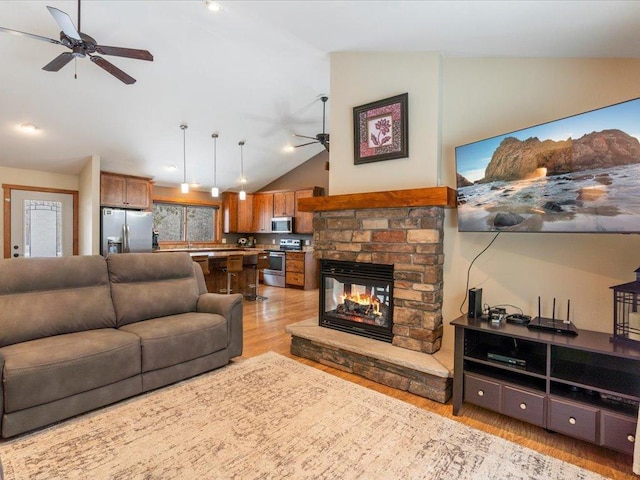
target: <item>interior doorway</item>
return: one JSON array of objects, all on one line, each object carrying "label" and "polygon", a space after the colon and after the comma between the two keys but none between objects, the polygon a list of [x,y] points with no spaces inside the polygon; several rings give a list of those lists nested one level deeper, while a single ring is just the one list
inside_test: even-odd
[{"label": "interior doorway", "polygon": [[4,195],[4,258],[31,257],[48,257],[78,255],[78,191],[15,185],[3,185]]}]

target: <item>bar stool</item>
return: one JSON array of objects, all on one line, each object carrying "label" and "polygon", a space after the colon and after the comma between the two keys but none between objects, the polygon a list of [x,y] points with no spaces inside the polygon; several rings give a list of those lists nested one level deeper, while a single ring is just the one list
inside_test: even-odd
[{"label": "bar stool", "polygon": [[192,259],[195,262],[199,264],[203,271],[203,274],[206,275],[210,273],[209,264],[209,256],[207,255],[200,255],[196,256],[193,256]]},{"label": "bar stool", "polygon": [[260,271],[269,268],[269,252],[262,252],[257,255],[257,262],[254,267],[256,272],[255,275],[255,284],[248,285],[254,289],[254,293],[250,299],[253,300],[265,300],[269,298],[258,294],[259,283],[259,279]]},{"label": "bar stool", "polygon": [[227,283],[226,294],[231,294],[231,278],[238,273],[242,272],[243,268],[244,255],[228,255],[226,265],[223,269],[227,276]]}]

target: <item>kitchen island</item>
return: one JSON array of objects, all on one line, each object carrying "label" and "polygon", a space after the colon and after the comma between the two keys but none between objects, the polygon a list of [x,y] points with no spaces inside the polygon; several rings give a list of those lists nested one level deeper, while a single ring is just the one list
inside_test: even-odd
[{"label": "kitchen island", "polygon": [[265,252],[263,249],[255,248],[221,247],[201,247],[197,248],[169,248],[156,250],[156,253],[169,252],[186,252],[190,254],[195,262],[199,263],[203,270],[208,292],[214,293],[226,293],[227,283],[226,265],[227,259],[230,255],[240,255],[244,257],[242,271],[233,275],[231,282],[231,292],[251,295],[255,293],[253,285],[255,284],[258,255]]}]

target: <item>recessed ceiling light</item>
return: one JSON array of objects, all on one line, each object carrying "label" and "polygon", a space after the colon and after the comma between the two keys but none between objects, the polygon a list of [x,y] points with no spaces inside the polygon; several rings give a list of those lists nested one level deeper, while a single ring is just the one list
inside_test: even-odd
[{"label": "recessed ceiling light", "polygon": [[222,10],[222,8],[219,2],[212,0],[205,0],[205,3],[208,9],[211,11],[217,12]]},{"label": "recessed ceiling light", "polygon": [[174,164],[170,165],[167,165],[165,168],[168,170],[172,171],[177,169],[177,166]]},{"label": "recessed ceiling light", "polygon": [[35,133],[38,129],[39,128],[35,125],[30,123],[24,123],[20,126],[23,131],[29,133]]},{"label": "recessed ceiling light", "polygon": [[287,146],[283,147],[283,151],[289,153],[294,151],[294,146],[292,145],[285,145]]}]

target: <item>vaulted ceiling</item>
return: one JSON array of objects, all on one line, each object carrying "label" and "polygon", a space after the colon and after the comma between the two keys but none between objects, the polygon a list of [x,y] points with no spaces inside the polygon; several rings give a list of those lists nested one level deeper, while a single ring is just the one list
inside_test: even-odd
[{"label": "vaulted ceiling", "polygon": [[[178,185],[182,180],[185,155],[188,181],[198,183],[203,190],[213,185],[213,132],[217,134],[218,185],[223,189],[237,189],[240,176],[240,140],[244,140],[244,163],[248,191],[257,190],[323,150],[318,143],[284,153],[283,146],[305,142],[291,136],[295,133],[313,137],[322,130],[322,105],[318,97],[329,92],[329,53],[333,51],[439,51],[443,56],[576,57],[640,57],[640,2],[634,1],[263,1],[220,1],[221,12],[209,12],[204,0],[180,1],[93,0],[82,2],[81,30],[103,45],[147,49],[155,56],[153,62],[110,56],[105,58],[138,80],[134,85],[125,85],[85,58],[74,60],[56,73],[41,70],[66,47],[0,32],[0,166],[77,174],[91,154],[100,156],[103,170],[154,177],[158,185]],[[68,13],[77,26],[77,2],[72,0],[0,1],[0,26],[58,40],[59,28],[46,8],[47,4]],[[30,136],[19,128],[26,122],[39,128]],[[182,123],[188,124],[183,143]]]}]

